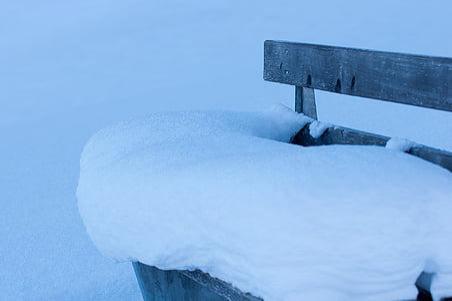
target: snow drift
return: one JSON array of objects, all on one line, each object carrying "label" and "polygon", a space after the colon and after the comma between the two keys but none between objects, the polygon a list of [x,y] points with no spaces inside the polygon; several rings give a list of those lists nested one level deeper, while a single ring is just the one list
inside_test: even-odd
[{"label": "snow drift", "polygon": [[285,108],[259,113],[219,112],[190,112],[154,114],[145,119],[125,122],[98,132],[87,144],[82,154],[79,184],[77,192],[79,210],[88,231],[96,246],[106,255],[121,261],[138,261],[164,269],[200,269],[266,300],[321,300],[395,300],[412,298],[416,295],[415,280],[423,270],[435,273],[433,292],[436,298],[452,294],[452,224],[449,219],[452,208],[452,174],[446,170],[419,159],[394,150],[369,146],[344,146],[302,147],[289,144],[291,137],[310,120]]}]

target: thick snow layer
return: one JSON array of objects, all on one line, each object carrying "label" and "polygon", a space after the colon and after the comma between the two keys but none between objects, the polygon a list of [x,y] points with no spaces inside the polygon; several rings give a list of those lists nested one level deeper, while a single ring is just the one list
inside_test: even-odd
[{"label": "thick snow layer", "polygon": [[377,147],[352,146],[302,147],[286,143],[296,131],[305,125],[309,119],[285,109],[260,113],[206,112],[154,114],[145,119],[125,122],[99,132],[89,141],[83,152],[77,193],[79,209],[87,229],[96,246],[106,255],[121,261],[138,261],[165,269],[200,269],[267,300],[314,300],[396,300],[413,298],[416,294],[414,282],[422,270],[436,273],[433,286],[435,297],[452,293],[452,254],[451,250],[452,174],[446,170],[406,154]]},{"label": "thick snow layer", "polygon": [[[296,0],[262,1],[220,0],[216,1],[154,0],[109,1],[105,0],[33,0],[5,1],[0,5],[0,138],[0,267],[0,300],[96,300],[141,300],[139,289],[130,264],[116,264],[100,255],[89,240],[77,210],[75,195],[79,173],[80,152],[91,134],[108,124],[157,111],[170,110],[220,109],[255,110],[279,101],[293,106],[293,87],[262,81],[263,42],[266,38],[452,57],[452,43],[446,38],[452,36],[451,1],[435,1],[413,0],[409,2],[389,0],[372,1],[352,0],[339,2],[335,0],[301,1]],[[420,143],[452,150],[452,114],[448,113],[344,96],[316,91],[319,118],[332,123],[391,136],[405,137]]]}]

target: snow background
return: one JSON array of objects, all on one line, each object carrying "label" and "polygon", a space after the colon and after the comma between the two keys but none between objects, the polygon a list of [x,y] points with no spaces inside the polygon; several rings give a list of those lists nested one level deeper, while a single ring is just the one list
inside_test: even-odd
[{"label": "snow background", "polygon": [[[0,0],[0,209],[0,300],[140,300],[138,289],[130,264],[116,264],[101,256],[89,240],[77,211],[75,196],[82,147],[94,131],[114,122],[161,110],[202,109],[257,110],[278,102],[293,106],[293,88],[262,81],[263,40],[268,39],[288,40],[452,57],[452,3],[448,1],[334,1],[225,1],[139,0],[117,1],[96,0],[40,1],[22,0],[12,1]],[[319,118],[324,121],[403,138],[443,148],[452,149],[452,114],[434,111],[317,92]]]}]

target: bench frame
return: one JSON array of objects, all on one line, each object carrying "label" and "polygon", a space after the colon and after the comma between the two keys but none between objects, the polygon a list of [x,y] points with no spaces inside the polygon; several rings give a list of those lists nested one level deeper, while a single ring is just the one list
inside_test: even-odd
[{"label": "bench frame", "polygon": [[[452,112],[452,58],[447,58],[415,55],[348,48],[279,41],[264,41],[264,80],[287,84],[295,86],[295,110],[317,120],[317,113],[314,88],[330,92],[362,97]],[[375,134],[339,126],[331,126],[318,138],[312,137],[309,133],[309,123],[293,138],[293,143],[305,146],[318,145],[343,144],[374,145],[385,146],[390,137]],[[452,171],[452,153],[420,144],[416,144],[406,152]]]},{"label": "bench frame", "polygon": [[[287,84],[295,86],[295,110],[317,120],[317,113],[314,88],[336,93],[358,96],[452,112],[452,59],[338,47],[278,41],[264,41],[264,80]],[[232,285],[198,270],[193,271],[181,270],[163,270],[134,261],[133,265],[144,301],[194,301],[201,300],[224,301],[263,301],[261,299],[240,291]],[[338,144],[352,144],[385,146],[390,137],[338,126],[331,126],[319,137],[311,137],[308,124],[293,137],[292,143],[307,146]],[[452,153],[423,145],[417,144],[406,152],[452,171]],[[433,275],[422,272],[415,284],[419,292],[417,301],[433,300],[429,290]]]}]

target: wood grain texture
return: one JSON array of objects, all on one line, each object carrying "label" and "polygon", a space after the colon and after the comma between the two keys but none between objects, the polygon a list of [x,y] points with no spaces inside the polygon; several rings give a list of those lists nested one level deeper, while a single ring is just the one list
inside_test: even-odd
[{"label": "wood grain texture", "polygon": [[317,119],[317,112],[315,100],[315,94],[314,90],[315,89],[297,86],[295,88],[295,111],[299,113],[303,113],[305,115],[311,117],[309,118]]},{"label": "wood grain texture", "polygon": [[146,265],[138,262],[134,262],[133,266],[144,301],[200,301],[204,300],[215,301],[264,301],[247,293],[244,293],[234,287],[230,284],[216,278],[212,277],[208,274],[198,270],[193,271],[183,270],[161,270],[155,267]]},{"label": "wood grain texture", "polygon": [[264,48],[264,79],[269,81],[351,95],[364,97],[448,111],[452,111],[452,58],[446,58],[396,53],[299,43],[277,41],[265,41]]}]

